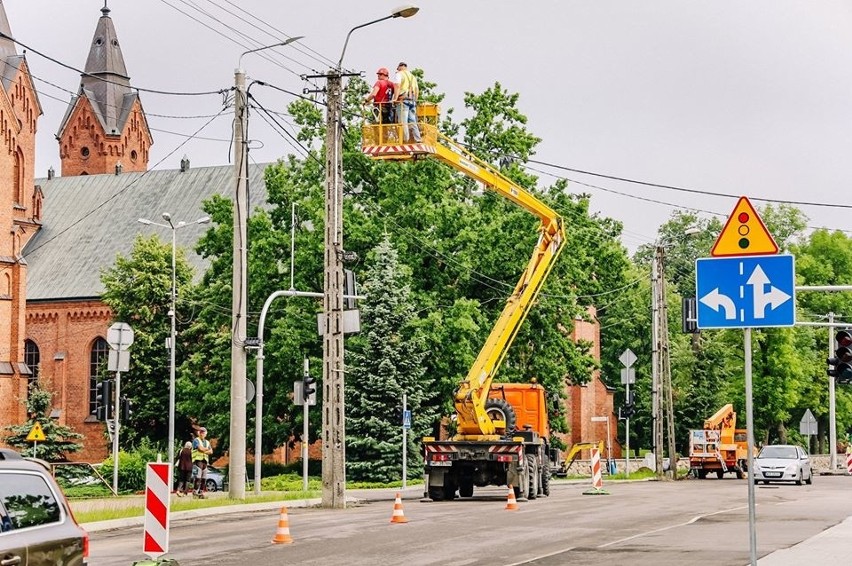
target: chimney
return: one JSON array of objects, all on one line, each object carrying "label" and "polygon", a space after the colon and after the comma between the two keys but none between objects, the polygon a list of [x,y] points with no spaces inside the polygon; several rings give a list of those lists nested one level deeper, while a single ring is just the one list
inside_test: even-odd
[{"label": "chimney", "polygon": [[186,155],[181,159],[180,166],[180,172],[184,172],[188,171],[190,166],[190,162],[187,156]]},{"label": "chimney", "polygon": [[116,162],[115,169],[115,175],[120,175],[122,172],[123,167],[122,166],[121,162],[119,161],[120,162]]},{"label": "chimney", "polygon": [[53,167],[51,167],[53,166],[49,167],[47,174],[47,179],[49,180],[53,180],[55,176],[55,171]]}]

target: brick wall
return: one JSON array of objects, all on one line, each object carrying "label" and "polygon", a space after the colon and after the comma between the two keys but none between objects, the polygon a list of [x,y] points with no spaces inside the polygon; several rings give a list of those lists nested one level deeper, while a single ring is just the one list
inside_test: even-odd
[{"label": "brick wall", "polygon": [[60,410],[59,421],[85,436],[83,450],[69,456],[72,460],[96,462],[105,458],[109,451],[108,441],[104,434],[104,425],[93,418],[89,413],[89,382],[91,349],[98,337],[105,338],[108,329],[112,322],[112,314],[109,308],[98,300],[31,303],[27,305],[26,321],[27,325],[27,338],[35,342],[40,352],[40,377],[53,393],[53,407]]}]

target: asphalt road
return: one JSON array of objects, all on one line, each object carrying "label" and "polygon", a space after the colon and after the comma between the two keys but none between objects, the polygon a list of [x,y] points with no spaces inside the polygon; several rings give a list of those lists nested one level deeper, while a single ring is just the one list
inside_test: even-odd
[{"label": "asphalt road", "polygon": [[[550,497],[519,503],[519,511],[506,511],[505,488],[479,490],[471,501],[419,503],[420,489],[410,488],[404,495],[405,524],[390,524],[394,496],[379,493],[370,500],[343,510],[289,509],[288,516],[293,545],[271,545],[279,517],[277,512],[232,513],[172,523],[169,555],[183,566],[247,564],[368,565],[403,564],[407,566],[431,565],[484,566],[529,564],[539,566],[606,564],[635,566],[740,565],[749,563],[747,481],[726,478],[675,482],[636,482],[604,485],[610,495],[582,495],[588,484],[555,483]],[[756,487],[758,556],[799,543],[852,515],[852,477],[816,477],[813,486],[778,485]],[[91,537],[90,566],[128,565],[143,558],[141,527],[93,533]]]}]

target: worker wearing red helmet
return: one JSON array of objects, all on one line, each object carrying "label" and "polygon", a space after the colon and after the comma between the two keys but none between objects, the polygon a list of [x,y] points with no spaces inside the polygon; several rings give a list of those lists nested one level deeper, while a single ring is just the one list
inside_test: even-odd
[{"label": "worker wearing red helmet", "polygon": [[380,121],[381,124],[387,124],[393,122],[394,118],[393,104],[394,96],[394,85],[389,79],[389,72],[387,68],[383,67],[377,70],[377,79],[373,86],[371,91],[364,99],[365,104],[372,102],[379,111]]}]

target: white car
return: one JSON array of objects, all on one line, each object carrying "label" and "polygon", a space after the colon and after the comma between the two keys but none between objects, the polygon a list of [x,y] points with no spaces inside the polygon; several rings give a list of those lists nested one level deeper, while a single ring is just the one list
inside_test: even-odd
[{"label": "white car", "polygon": [[763,447],[754,461],[755,472],[754,477],[756,483],[785,482],[794,482],[800,485],[812,483],[812,469],[808,455],[801,447],[793,445],[769,445]]}]

